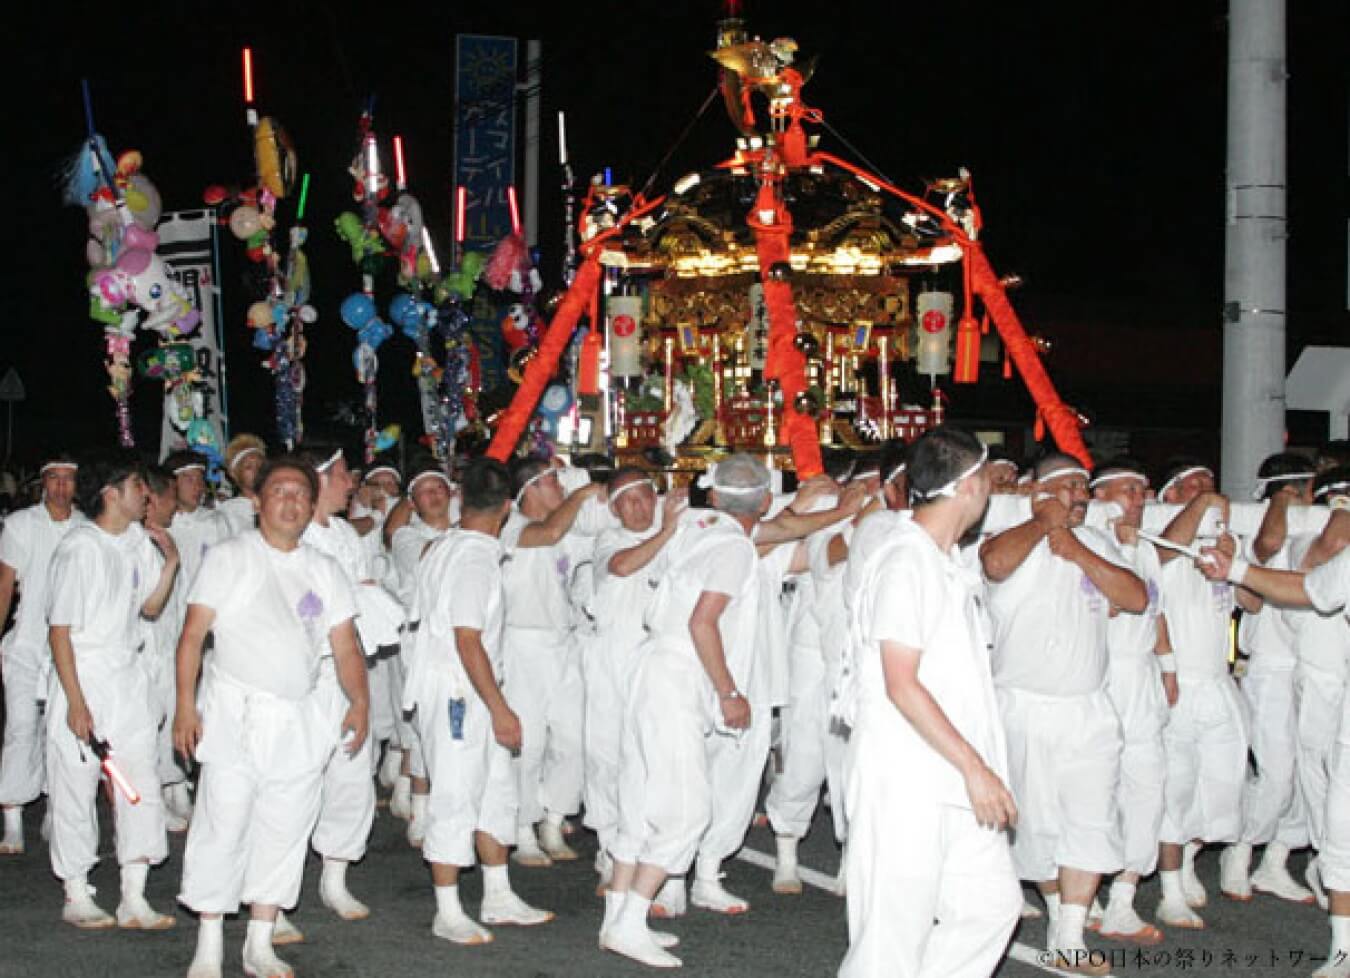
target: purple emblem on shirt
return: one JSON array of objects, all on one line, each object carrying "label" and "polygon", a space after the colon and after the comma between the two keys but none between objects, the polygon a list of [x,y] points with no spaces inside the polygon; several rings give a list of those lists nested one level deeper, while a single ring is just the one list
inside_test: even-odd
[{"label": "purple emblem on shirt", "polygon": [[570,570],[570,557],[564,554],[557,559],[556,566],[557,572],[562,579],[566,580]]},{"label": "purple emblem on shirt", "polygon": [[296,611],[302,620],[309,624],[316,620],[322,612],[324,607],[322,599],[311,590],[305,593],[296,606]]},{"label": "purple emblem on shirt", "polygon": [[1150,579],[1146,582],[1147,604],[1147,611],[1151,613],[1156,611],[1158,603],[1159,594],[1159,590],[1156,582]]},{"label": "purple emblem on shirt", "polygon": [[133,566],[133,574],[132,578],[133,590],[139,589],[140,580],[139,573],[139,568]]}]

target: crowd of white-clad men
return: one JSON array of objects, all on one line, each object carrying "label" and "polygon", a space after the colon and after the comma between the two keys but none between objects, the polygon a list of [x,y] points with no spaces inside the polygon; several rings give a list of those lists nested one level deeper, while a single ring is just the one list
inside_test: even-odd
[{"label": "crowd of white-clad men", "polygon": [[[761,799],[777,844],[774,892],[800,893],[797,849],[824,794],[844,857],[836,887],[847,899],[849,946],[841,976],[985,976],[999,965],[1019,916],[1048,915],[1047,946],[1058,968],[1092,975],[1108,970],[1085,938],[1156,945],[1171,930],[1201,929],[1208,895],[1193,870],[1201,847],[1221,844],[1221,894],[1245,902],[1257,892],[1330,910],[1331,946],[1317,978],[1350,977],[1350,699],[1344,696],[1350,647],[1350,471],[1345,444],[1268,458],[1259,471],[1260,511],[1242,527],[1205,463],[1177,459],[1155,489],[1141,464],[1119,457],[1089,468],[1050,452],[1026,470],[950,426],[870,453],[829,455],[826,472],[783,494],[760,459],[734,454],[699,476],[698,489],[661,491],[649,473],[632,467],[595,473],[535,458],[465,460],[451,475],[430,459],[407,474],[380,463],[356,477],[336,446],[269,458],[259,438],[238,435],[225,452],[233,498],[211,503],[203,459],[184,452],[148,469],[131,456],[45,460],[41,502],[8,516],[0,533],[0,618],[16,613],[2,644],[6,723],[0,768],[1,854],[24,851],[23,807],[48,796],[42,831],[65,896],[62,919],[80,928],[166,929],[176,922],[144,898],[148,870],[168,856],[167,832],[187,832],[179,901],[201,921],[189,978],[223,974],[223,916],[249,906],[242,964],[248,976],[292,976],[275,947],[304,939],[284,913],[298,902],[308,849],[321,856],[320,902],[347,921],[372,913],[350,890],[348,867],[363,860],[381,782],[432,872],[434,937],[465,946],[492,942],[492,925],[537,926],[553,918],[513,892],[507,866],[542,867],[578,857],[568,840],[579,820],[598,837],[599,947],[655,968],[679,967],[676,934],[651,926],[695,909],[738,915],[750,905],[722,885],[720,865],[740,848]],[[122,895],[113,915],[96,903],[87,876],[98,859],[97,789],[109,778]],[[1135,908],[1137,883],[1157,871],[1163,896],[1156,908]],[[459,872],[481,868],[479,913],[464,908]],[[1246,672],[1235,682],[1229,639],[1237,609]],[[1290,851],[1312,847],[1304,887],[1287,868]]]}]

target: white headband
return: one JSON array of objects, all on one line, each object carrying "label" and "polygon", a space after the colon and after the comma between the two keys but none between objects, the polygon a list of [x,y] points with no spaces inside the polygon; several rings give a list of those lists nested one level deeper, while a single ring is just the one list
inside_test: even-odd
[{"label": "white headband", "polygon": [[901,462],[893,468],[883,480],[883,484],[888,484],[892,482],[899,476],[907,471],[907,462]]},{"label": "white headband", "polygon": [[527,489],[536,482],[549,475],[556,474],[557,470],[551,466],[547,466],[539,472],[532,476],[524,482],[515,497],[515,503],[518,505],[521,501]]},{"label": "white headband", "polygon": [[696,484],[699,488],[713,490],[723,494],[734,495],[752,495],[771,491],[771,482],[766,482],[753,486],[742,487],[722,485],[717,482],[718,464],[714,463],[710,468],[698,477]]},{"label": "white headband", "polygon": [[1182,470],[1168,479],[1158,491],[1157,496],[1161,500],[1174,485],[1184,479],[1194,474],[1202,472],[1207,473],[1213,478],[1213,471],[1207,466],[1200,465],[1190,467]]},{"label": "white headband", "polygon": [[1275,483],[1308,481],[1316,478],[1316,472],[1306,471],[1258,478],[1253,489],[1253,499],[1260,501],[1267,486]]},{"label": "white headband", "polygon": [[340,460],[344,457],[343,449],[339,448],[324,462],[316,466],[316,472],[321,474],[325,473]]},{"label": "white headband", "polygon": [[387,472],[393,475],[396,481],[401,484],[402,481],[401,476],[397,469],[392,466],[386,465],[381,465],[373,468],[367,472],[363,478],[363,482],[367,482],[375,475],[382,472]]},{"label": "white headband", "polygon": [[1005,465],[1010,467],[1017,471],[1019,467],[1017,463],[1010,459],[1004,458],[990,460],[988,463],[991,467],[998,465]]},{"label": "white headband", "polygon": [[920,494],[927,501],[931,501],[941,496],[955,498],[957,488],[962,481],[978,472],[987,460],[988,454],[987,446],[982,445],[981,453],[978,459],[956,477],[945,484],[933,490]]},{"label": "white headband", "polygon": [[655,491],[657,486],[649,479],[636,479],[616,489],[609,491],[608,498],[608,504],[612,511],[616,499],[626,492],[637,487],[644,486],[649,486]]},{"label": "white headband", "polygon": [[1028,472],[1019,476],[1016,482],[1017,485],[1022,486],[1029,485],[1033,480],[1032,473]]},{"label": "white headband", "polygon": [[1327,484],[1314,491],[1314,499],[1333,494],[1344,494],[1350,491],[1350,481],[1340,481]]},{"label": "white headband", "polygon": [[416,485],[421,481],[427,478],[431,478],[438,479],[444,483],[448,489],[453,490],[454,486],[451,480],[445,473],[435,470],[427,470],[418,474],[411,479],[407,487],[409,495],[411,495]]},{"label": "white headband", "polygon": [[246,457],[253,454],[262,455],[262,450],[253,446],[248,446],[238,451],[229,464],[231,470],[241,462]]},{"label": "white headband", "polygon": [[848,482],[860,481],[874,477],[880,478],[881,473],[879,468],[867,468],[860,471],[856,471],[850,475]]},{"label": "white headband", "polygon": [[38,475],[42,476],[53,470],[60,469],[68,469],[72,471],[77,471],[79,467],[78,463],[65,461],[51,461],[41,465]]},{"label": "white headband", "polygon": [[1107,483],[1131,479],[1142,482],[1144,486],[1148,486],[1149,481],[1147,476],[1141,473],[1130,470],[1116,470],[1094,477],[1089,483],[1089,488],[1094,488]]},{"label": "white headband", "polygon": [[1039,482],[1043,482],[1065,476],[1081,476],[1085,479],[1090,478],[1090,473],[1084,468],[1080,466],[1070,466],[1057,469],[1036,480]]},{"label": "white headband", "polygon": [[180,466],[172,470],[172,475],[177,476],[186,472],[193,471],[200,471],[205,472],[205,466],[203,463],[191,462]]}]

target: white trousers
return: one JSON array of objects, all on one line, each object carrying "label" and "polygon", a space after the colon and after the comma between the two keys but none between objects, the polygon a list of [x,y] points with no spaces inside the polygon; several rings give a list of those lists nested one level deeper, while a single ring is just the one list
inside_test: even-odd
[{"label": "white trousers", "polygon": [[740,849],[752,822],[770,745],[772,720],[770,707],[752,703],[751,725],[736,736],[716,731],[706,739],[709,778],[712,791],[712,806],[710,823],[698,846],[699,860],[723,861]]},{"label": "white trousers", "polygon": [[1309,844],[1309,834],[1301,796],[1297,788],[1297,726],[1293,669],[1250,669],[1239,687],[1250,715],[1251,753],[1255,760],[1256,773],[1247,776],[1243,801],[1243,820],[1240,841],[1256,845],[1277,841],[1295,850]]},{"label": "white trousers", "polygon": [[1122,742],[1119,789],[1117,793],[1123,851],[1123,870],[1149,876],[1156,868],[1160,826],[1163,812],[1166,762],[1162,739],[1162,729],[1167,718],[1167,707],[1158,667],[1150,655],[1147,659],[1118,656],[1113,658],[1108,677],[1108,692],[1121,724]]},{"label": "white trousers", "polygon": [[325,694],[317,690],[301,701],[284,700],[232,682],[209,670],[198,698],[204,733],[196,753],[201,766],[193,815],[184,852],[180,902],[200,913],[235,913],[241,903],[293,907],[299,897],[308,840],[318,818],[324,762],[331,750],[330,704]]},{"label": "white trousers", "polygon": [[1297,705],[1296,725],[1299,756],[1296,772],[1304,811],[1307,817],[1310,843],[1316,848],[1321,849],[1325,837],[1326,809],[1333,751],[1341,716],[1341,705],[1345,690],[1344,680],[1339,676],[1301,664],[1295,674],[1295,693]]},{"label": "white trousers", "polygon": [[577,812],[582,801],[584,777],[583,737],[584,715],[584,688],[577,647],[569,635],[540,630],[506,627],[504,641],[503,684],[522,726],[522,748],[513,763],[517,779],[520,824],[532,824],[542,818],[545,810],[564,815]]},{"label": "white trousers", "polygon": [[40,669],[36,655],[29,650],[10,648],[0,655],[0,674],[3,678],[5,702],[5,716],[3,746],[0,750],[0,805],[7,806],[25,805],[37,799],[45,789],[46,773],[45,763],[46,739],[43,715],[39,700],[45,697],[45,690],[39,690]]},{"label": "white trousers", "polygon": [[323,769],[320,814],[311,840],[315,851],[326,858],[355,862],[364,857],[375,814],[376,794],[373,774],[375,768],[374,737],[369,735],[355,755],[350,755],[340,741],[342,720],[350,705],[331,665],[325,664],[321,670],[316,691],[324,705],[331,752]]},{"label": "white trousers", "polygon": [[997,695],[1006,732],[1010,786],[1019,810],[1018,824],[1013,834],[1012,856],[1019,878],[1033,882],[1056,879],[1060,866],[1101,873],[1117,872],[1123,865],[1123,848],[1117,802],[1122,741],[1116,713],[1105,690],[1076,697],[1051,697],[998,686]]},{"label": "white trousers", "polygon": [[393,743],[397,732],[393,700],[401,698],[402,684],[394,675],[392,663],[394,657],[383,653],[369,660],[368,677],[370,701],[370,735],[377,742],[389,741]]},{"label": "white trousers", "polygon": [[1342,891],[1350,891],[1350,711],[1346,712],[1347,717],[1332,751],[1325,814],[1325,835],[1319,853],[1319,869],[1323,883],[1327,888]]},{"label": "white trousers", "polygon": [[987,978],[997,966],[1018,919],[1022,899],[1005,832],[980,829],[970,810],[937,803],[924,797],[924,787],[895,767],[884,743],[869,744],[870,732],[856,729],[851,738],[847,794],[849,801],[849,844],[846,855],[849,950],[839,970],[840,978]]},{"label": "white trousers", "polygon": [[510,753],[495,741],[488,709],[470,688],[464,696],[464,715],[458,739],[451,724],[452,681],[441,676],[419,701],[414,716],[432,783],[422,855],[429,862],[465,867],[476,864],[475,831],[485,832],[504,845],[514,844],[517,821],[516,788]]},{"label": "white trousers", "polygon": [[776,834],[803,838],[809,830],[823,785],[828,785],[831,797],[831,811],[836,840],[842,842],[846,836],[842,771],[846,742],[832,727],[829,715],[830,694],[824,660],[819,648],[796,646],[791,658],[792,680],[789,705],[783,715],[785,722],[782,733],[782,770],[774,779],[766,800],[767,815]]},{"label": "white trousers", "polygon": [[175,665],[172,659],[163,660],[157,652],[143,651],[139,657],[146,674],[157,726],[156,743],[157,770],[161,785],[179,784],[187,779],[187,774],[175,754],[172,738],[173,717],[176,707],[176,684]]},{"label": "white trousers", "polygon": [[656,864],[674,876],[686,872],[712,819],[713,799],[706,740],[712,727],[708,682],[703,668],[691,651],[652,644],[639,651],[624,721],[620,758],[619,809],[620,825],[610,852],[617,861]]},{"label": "white trousers", "polygon": [[583,740],[584,746],[584,825],[596,832],[601,849],[608,849],[613,845],[619,827],[618,786],[625,703],[637,653],[636,646],[627,648],[606,636],[589,636],[584,640],[582,658],[585,708]]},{"label": "white trousers", "polygon": [[[156,728],[145,673],[134,661],[121,668],[79,669],[81,688],[93,721],[96,735],[109,743],[117,766],[142,798],[133,806],[119,789],[113,792],[112,800],[118,864],[146,861],[156,865],[169,855],[155,753]],[[97,863],[99,834],[96,804],[101,775],[100,763],[87,743],[79,742],[68,726],[68,704],[63,688],[52,674],[47,723],[47,760],[52,827],[49,841],[53,872],[65,881],[83,876]]]},{"label": "white trousers", "polygon": [[1242,795],[1247,763],[1248,741],[1241,704],[1233,680],[1226,674],[1213,677],[1178,676],[1179,699],[1172,709],[1163,735],[1167,761],[1164,815],[1159,841],[1180,845],[1195,839],[1207,842],[1232,842],[1238,840],[1242,819]]}]

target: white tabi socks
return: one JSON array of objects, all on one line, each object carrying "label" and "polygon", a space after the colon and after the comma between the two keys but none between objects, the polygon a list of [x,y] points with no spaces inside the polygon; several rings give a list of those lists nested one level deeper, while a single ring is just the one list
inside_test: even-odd
[{"label": "white tabi socks", "polygon": [[25,848],[22,819],[23,810],[21,806],[3,806],[3,836],[0,840],[0,855],[14,855],[23,853]]},{"label": "white tabi socks", "polygon": [[539,868],[553,866],[553,861],[548,854],[541,848],[533,825],[527,824],[517,825],[516,846],[511,858],[522,866]]},{"label": "white tabi socks", "polygon": [[498,866],[482,866],[484,893],[480,916],[484,923],[523,926],[535,926],[554,920],[554,913],[532,907],[515,894],[510,885],[507,866],[503,864]]},{"label": "white tabi socks", "polygon": [[1271,842],[1266,847],[1261,863],[1251,877],[1251,886],[1253,890],[1272,895],[1291,902],[1302,904],[1311,904],[1315,902],[1315,897],[1312,891],[1304,887],[1294,880],[1287,867],[1287,862],[1290,850],[1288,846],[1279,842]]},{"label": "white tabi socks", "polygon": [[696,873],[689,900],[694,906],[724,914],[739,914],[747,912],[751,908],[748,900],[735,895],[726,890],[721,883],[720,860],[699,856],[696,860]]},{"label": "white tabi socks", "polygon": [[1312,978],[1350,978],[1350,916],[1333,916],[1329,917],[1331,929],[1331,943],[1327,962],[1314,973]]},{"label": "white tabi socks", "polygon": [[274,922],[249,919],[247,927],[247,934],[243,949],[243,971],[248,978],[293,978],[294,971],[276,955],[272,941]]},{"label": "white tabi socks", "polygon": [[557,861],[572,861],[578,859],[578,854],[565,842],[563,826],[564,816],[553,812],[546,812],[545,817],[540,824],[539,839],[540,846],[550,859]]},{"label": "white tabi socks", "polygon": [[161,930],[171,928],[177,922],[173,916],[160,914],[151,908],[143,895],[149,869],[148,862],[135,862],[121,866],[121,901],[116,911],[117,925],[124,929]]},{"label": "white tabi socks", "polygon": [[459,944],[474,945],[489,943],[494,940],[494,935],[486,928],[477,923],[462,909],[457,886],[435,886],[435,894],[437,911],[432,930],[434,936]]},{"label": "white tabi socks", "polygon": [[187,978],[222,978],[223,956],[223,917],[217,916],[213,918],[201,917],[195,954],[187,972]]},{"label": "white tabi socks", "polygon": [[784,895],[797,895],[802,893],[803,886],[798,871],[798,837],[787,835],[778,835],[776,839],[777,854],[772,885],[773,892]]},{"label": "white tabi socks", "polygon": [[66,896],[61,917],[64,921],[82,929],[106,929],[115,926],[116,920],[100,908],[94,901],[94,890],[88,883],[85,876],[74,879],[66,880],[64,886]]},{"label": "white tabi socks", "polygon": [[1250,901],[1252,897],[1252,882],[1250,878],[1250,862],[1253,848],[1250,843],[1237,842],[1225,847],[1220,856],[1220,891],[1224,897],[1242,902]]},{"label": "white tabi socks", "polygon": [[682,961],[659,946],[654,935],[647,926],[647,919],[652,903],[632,890],[621,893],[609,893],[606,897],[606,918],[609,925],[601,928],[600,947],[651,967],[667,969],[681,967]]},{"label": "white tabi socks", "polygon": [[389,805],[390,812],[394,817],[407,821],[413,817],[411,782],[410,776],[404,775],[399,775],[394,779]]},{"label": "white tabi socks", "polygon": [[430,795],[425,794],[410,794],[410,816],[406,831],[406,837],[410,846],[414,848],[421,848],[425,840],[427,825]]},{"label": "white tabi socks", "polygon": [[[624,904],[632,890],[621,892],[607,891],[604,896],[605,902],[604,916],[599,934],[599,945],[601,949],[606,949],[605,936],[607,931],[618,922]],[[659,948],[668,949],[679,945],[679,938],[676,934],[648,929],[648,934]],[[649,915],[651,902],[647,901]]]},{"label": "white tabi socks", "polygon": [[1185,844],[1183,848],[1183,854],[1181,872],[1181,884],[1187,905],[1195,909],[1203,908],[1207,903],[1207,893],[1195,870],[1194,863],[1196,857],[1203,847],[1202,843],[1192,841]]},{"label": "white tabi socks", "polygon": [[[349,891],[346,883],[347,861],[324,858],[320,885],[320,896],[323,903],[338,914],[343,920],[353,921],[367,918],[370,914],[369,908],[354,897]],[[269,926],[269,947],[271,939]]]},{"label": "white tabi socks", "polygon": [[[394,788],[397,796],[397,785],[400,778],[406,779],[407,775],[401,775],[402,763],[405,752],[401,749],[390,745],[386,750],[378,775],[379,782],[386,789]],[[391,800],[391,812],[402,819],[407,817],[394,810],[394,805]]]},{"label": "white tabi socks", "polygon": [[1196,930],[1205,928],[1204,921],[1196,914],[1187,901],[1183,887],[1180,870],[1159,870],[1159,876],[1162,892],[1162,897],[1156,913],[1158,922],[1168,926]]},{"label": "white tabi socks", "polygon": [[1099,932],[1104,937],[1119,940],[1126,940],[1142,944],[1155,944],[1161,942],[1163,935],[1157,928],[1142,919],[1135,910],[1134,903],[1138,884],[1117,879],[1110,888],[1108,903],[1103,915]]}]

